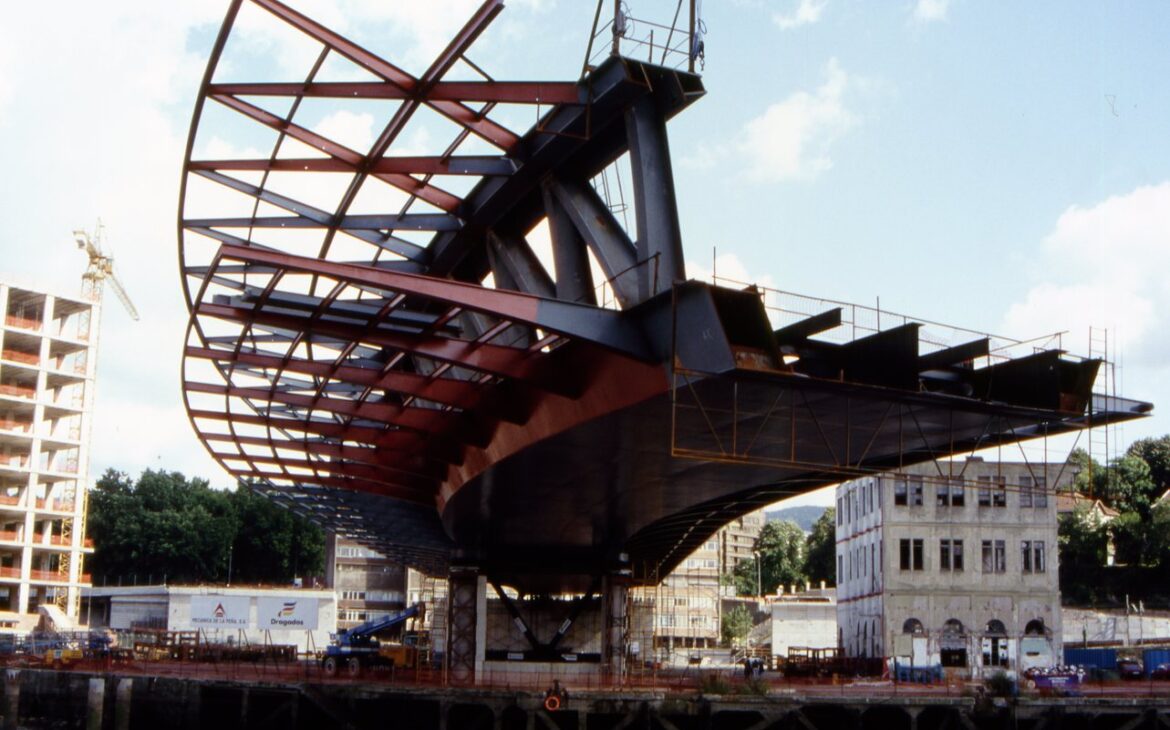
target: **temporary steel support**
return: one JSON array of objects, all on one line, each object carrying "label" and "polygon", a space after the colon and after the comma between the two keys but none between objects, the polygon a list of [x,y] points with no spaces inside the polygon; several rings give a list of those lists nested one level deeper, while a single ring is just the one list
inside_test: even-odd
[{"label": "temporary steel support", "polygon": [[637,218],[637,257],[639,261],[653,261],[655,266],[641,267],[638,271],[639,299],[644,300],[660,292],[669,290],[673,284],[686,278],[685,267],[665,118],[654,94],[642,97],[626,110],[625,117]]},{"label": "temporary steel support", "polygon": [[457,685],[470,685],[475,682],[478,668],[482,662],[486,612],[486,581],[476,570],[464,567],[452,568],[449,580],[449,595],[447,664],[450,683]]}]

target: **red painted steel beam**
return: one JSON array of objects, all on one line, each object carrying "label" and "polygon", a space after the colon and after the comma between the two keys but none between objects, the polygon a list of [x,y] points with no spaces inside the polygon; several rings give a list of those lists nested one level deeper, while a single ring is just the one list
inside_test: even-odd
[{"label": "red painted steel beam", "polygon": [[295,358],[285,358],[246,352],[234,353],[230,351],[206,348],[188,347],[185,352],[186,356],[248,365],[334,379],[340,381],[399,393],[468,410],[480,401],[482,387],[470,382],[445,378],[432,378],[414,373],[399,371],[384,372],[380,369],[351,366],[335,366],[332,361],[312,361]]},{"label": "red painted steel beam", "polygon": [[377,178],[409,194],[417,197],[436,207],[449,213],[455,213],[461,204],[462,199],[436,186],[407,174],[391,173],[373,174]]},{"label": "red painted steel beam", "polygon": [[[475,81],[441,81],[434,84],[426,94],[427,99],[438,101],[489,102],[515,104],[580,104],[580,88],[573,82]],[[418,96],[394,84],[376,81],[372,82],[275,82],[243,83],[217,83],[209,85],[207,94],[211,95],[304,97],[308,98],[371,99],[404,100]]]},{"label": "red painted steel beam", "polygon": [[[432,156],[390,156],[371,161],[368,168],[371,174],[413,174],[491,176],[509,176],[517,170],[517,162],[503,156],[454,156],[450,157]],[[311,158],[287,159],[193,160],[188,164],[191,171],[279,171],[302,172],[353,172],[353,166],[335,158]]]},{"label": "red painted steel beam", "polygon": [[439,100],[432,100],[430,104],[434,109],[458,124],[465,127],[485,140],[504,151],[510,151],[518,144],[520,137],[506,128],[492,121],[483,114],[474,110],[459,102]]},{"label": "red painted steel beam", "polygon": [[430,435],[452,431],[457,414],[433,409],[328,397],[304,395],[263,387],[246,387],[231,385],[221,385],[187,381],[183,387],[189,392],[209,393],[293,406],[355,418],[378,421]]},{"label": "red painted steel beam", "polygon": [[404,493],[413,492],[417,497],[425,499],[436,494],[437,480],[396,475],[372,465],[350,462],[315,459],[298,459],[294,458],[215,452],[217,458],[228,460],[244,460],[254,465],[272,465],[294,469],[298,468],[340,477],[353,477],[374,483],[384,484],[388,487],[400,490]]},{"label": "red painted steel beam", "polygon": [[225,244],[220,247],[219,260],[269,264],[291,271],[320,274],[344,281],[375,286],[390,291],[413,295],[488,314],[499,318],[536,326],[544,326],[537,319],[540,298],[525,293],[487,288],[481,285],[426,276],[406,274],[341,264],[267,250]]},{"label": "red painted steel beam", "polygon": [[378,76],[409,92],[415,88],[417,81],[413,76],[376,55],[320,24],[275,0],[251,0],[257,5],[264,8],[289,24]]},{"label": "red painted steel beam", "polygon": [[[289,431],[371,445],[383,450],[408,453],[450,464],[462,463],[462,447],[445,438],[437,437],[427,438],[413,431],[350,425],[341,423],[270,417],[253,414],[189,409],[190,418],[244,425],[265,427],[273,431]],[[197,427],[201,434],[215,433]],[[290,442],[297,441],[290,437]]]},{"label": "red painted steel beam", "polygon": [[568,382],[541,372],[540,358],[522,349],[427,335],[410,335],[339,323],[319,321],[314,322],[301,318],[259,310],[200,302],[195,309],[195,315],[284,330],[330,336],[346,342],[371,344],[417,355],[494,375],[527,382],[546,390],[564,395],[571,395],[575,392]]},{"label": "red painted steel beam", "polygon": [[216,101],[254,120],[279,132],[283,132],[303,143],[319,150],[333,157],[346,162],[355,167],[360,164],[363,158],[361,154],[350,149],[325,137],[286,120],[261,108],[235,97],[222,95],[209,97]]},{"label": "red painted steel beam", "polygon": [[412,454],[381,449],[321,441],[289,440],[277,440],[260,437],[225,434],[207,434],[203,437],[209,442],[232,443],[241,446],[258,446],[285,451],[297,451],[316,456],[323,456],[370,465],[395,473],[432,480],[436,483],[444,477],[446,470],[433,462],[428,462]]},{"label": "red painted steel beam", "polygon": [[324,275],[360,286],[375,287],[446,303],[452,306],[481,312],[495,318],[528,325],[560,334],[571,340],[585,340],[635,358],[652,359],[637,333],[623,323],[621,313],[584,304],[549,300],[527,293],[488,288],[481,285],[434,277],[333,262],[225,243],[220,247],[217,264],[222,261],[265,264],[303,273]]},{"label": "red painted steel beam", "polygon": [[[284,480],[296,483],[305,483],[354,491],[365,492],[394,498],[418,504],[433,506],[435,500],[427,495],[421,495],[409,490],[402,490],[387,484],[351,477],[334,477],[312,474],[289,474],[281,472],[264,471],[259,469],[236,469],[228,468],[229,473],[239,479],[253,478],[274,481]],[[275,488],[281,488],[278,484]]]},{"label": "red painted steel beam", "polygon": [[[210,97],[226,106],[256,121],[324,152],[339,161],[348,164],[350,172],[360,172],[367,157],[324,136],[311,131],[235,97],[219,95]],[[403,174],[389,173],[376,175],[383,181],[450,213],[455,211],[462,199],[427,182]],[[376,154],[381,158],[382,150]]]}]

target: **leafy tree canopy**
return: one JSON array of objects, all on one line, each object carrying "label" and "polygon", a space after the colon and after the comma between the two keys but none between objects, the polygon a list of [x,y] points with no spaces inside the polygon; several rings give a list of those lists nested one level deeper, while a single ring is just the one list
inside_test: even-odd
[{"label": "leafy tree canopy", "polygon": [[94,541],[95,553],[89,560],[90,571],[102,582],[227,582],[230,565],[233,581],[284,583],[299,575],[317,575],[323,570],[324,538],[319,529],[244,487],[231,491],[213,490],[205,479],[187,479],[182,473],[146,470],[134,481],[127,474],[108,470],[89,495],[88,534]]}]

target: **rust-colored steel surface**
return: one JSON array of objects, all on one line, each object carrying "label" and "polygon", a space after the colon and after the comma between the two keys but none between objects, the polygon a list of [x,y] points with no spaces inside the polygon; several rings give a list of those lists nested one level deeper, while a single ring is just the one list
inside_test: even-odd
[{"label": "rust-colored steel surface", "polygon": [[[178,214],[182,284],[191,313],[182,374],[188,413],[202,442],[231,475],[330,528],[427,572],[442,573],[454,562],[472,565],[525,591],[581,590],[606,570],[629,569],[635,581],[656,582],[723,523],[772,501],[862,473],[1140,416],[1149,404],[1092,395],[1098,361],[1069,359],[1057,349],[1007,360],[984,340],[937,344],[909,321],[844,337],[839,308],[777,319],[757,292],[685,281],[665,122],[703,95],[701,79],[689,71],[612,56],[572,82],[495,81],[466,55],[504,5],[487,0],[421,74],[415,75],[277,0],[235,0],[216,42],[192,120]],[[257,17],[300,39],[311,52],[303,77],[232,78],[242,67],[225,61]],[[618,159],[629,165],[638,230],[626,231],[592,182]],[[375,123],[366,141],[338,140],[322,110],[358,104]],[[533,227],[546,220],[553,264],[547,267],[528,241]],[[497,113],[520,104],[531,108],[532,128],[511,130]],[[425,154],[416,149],[419,127],[451,133]]]}]

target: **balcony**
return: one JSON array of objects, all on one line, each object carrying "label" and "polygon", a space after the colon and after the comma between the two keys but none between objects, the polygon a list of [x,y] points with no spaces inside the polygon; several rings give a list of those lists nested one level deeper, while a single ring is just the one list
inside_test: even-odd
[{"label": "balcony", "polygon": [[[63,584],[69,583],[58,572],[41,570],[30,570],[30,582],[47,582]],[[0,579],[21,580],[21,569],[17,567],[0,567]],[[82,574],[78,577],[81,584],[92,584],[92,574]]]},{"label": "balcony", "polygon": [[5,395],[32,400],[36,398],[36,391],[35,387],[30,387],[13,384],[0,384],[0,395]]},{"label": "balcony", "polygon": [[40,331],[42,327],[42,321],[38,318],[31,318],[15,315],[6,315],[5,320],[6,326],[18,329],[36,332]]},{"label": "balcony", "polygon": [[28,434],[32,428],[32,420],[28,421],[4,417],[0,417],[0,431],[4,431]]},{"label": "balcony", "polygon": [[0,349],[0,359],[32,366],[39,367],[40,363],[40,357],[36,354],[13,349]]}]

